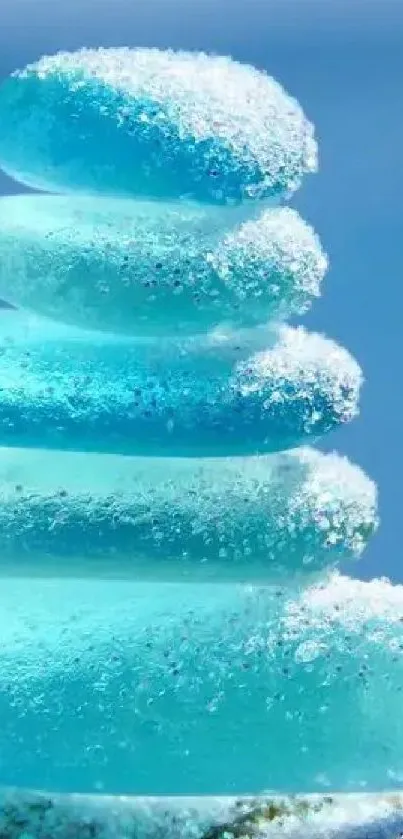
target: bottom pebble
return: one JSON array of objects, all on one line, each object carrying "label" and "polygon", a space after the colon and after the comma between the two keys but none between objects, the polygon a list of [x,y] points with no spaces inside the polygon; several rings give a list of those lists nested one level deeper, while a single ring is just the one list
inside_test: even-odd
[{"label": "bottom pebble", "polygon": [[403,774],[403,589],[384,582],[362,583],[337,576],[302,593],[274,587],[257,589],[225,585],[162,584],[70,579],[51,580],[3,579],[0,591],[0,784],[68,792],[101,792],[111,794],[234,794],[272,790],[283,792],[375,790],[401,786]]}]

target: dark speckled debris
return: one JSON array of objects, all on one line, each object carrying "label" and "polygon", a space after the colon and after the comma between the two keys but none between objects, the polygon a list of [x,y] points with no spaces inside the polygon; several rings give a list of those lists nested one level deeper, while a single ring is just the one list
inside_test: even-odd
[{"label": "dark speckled debris", "polygon": [[5,791],[0,797],[0,839],[247,839],[269,837],[276,839],[284,832],[288,839],[397,839],[403,835],[403,797],[398,794],[289,797],[227,798],[210,797],[198,798],[128,798],[94,796],[48,795],[19,791]]}]

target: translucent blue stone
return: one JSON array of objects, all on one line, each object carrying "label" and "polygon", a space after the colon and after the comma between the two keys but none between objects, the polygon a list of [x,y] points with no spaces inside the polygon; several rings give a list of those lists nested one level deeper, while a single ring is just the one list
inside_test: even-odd
[{"label": "translucent blue stone", "polygon": [[2,448],[0,454],[0,565],[8,573],[36,573],[42,569],[53,574],[131,574],[139,579],[209,581],[262,581],[318,573],[340,561],[359,556],[376,527],[376,493],[374,485],[360,470],[336,455],[325,455],[309,449],[252,458],[140,458],[43,450]]},{"label": "translucent blue stone", "polygon": [[379,790],[399,785],[403,769],[403,724],[401,710],[403,682],[403,589],[384,582],[362,583],[337,577],[326,584],[300,592],[285,589],[245,589],[232,586],[153,585],[93,580],[3,580],[0,590],[2,644],[0,654],[0,783],[59,791],[154,794],[238,794],[240,790],[295,792]]},{"label": "translucent blue stone", "polygon": [[97,334],[63,330],[43,321],[32,327],[28,318],[24,334],[24,317],[14,313],[3,317],[3,334],[0,340],[0,445],[30,446],[127,454],[186,456],[251,454],[282,450],[319,437],[356,416],[362,371],[349,354],[330,341],[300,329],[282,328],[277,333],[261,331],[207,336],[180,342],[118,340]]},{"label": "translucent blue stone", "polygon": [[43,58],[5,81],[0,89],[0,163],[7,172],[24,183],[55,192],[72,190],[158,198],[190,197],[208,203],[222,203],[287,194],[298,187],[304,173],[316,170],[316,148],[312,128],[297,102],[286,94],[279,84],[262,72],[227,58],[151,49],[114,49],[87,49]]},{"label": "translucent blue stone", "polygon": [[319,292],[327,263],[317,237],[296,212],[287,208],[267,209],[248,221],[242,221],[242,212],[234,208],[211,208],[187,204],[80,197],[21,195],[0,199],[0,295],[18,306],[72,325],[135,336],[180,335],[196,333],[214,327],[222,321],[247,326],[305,311]]},{"label": "translucent blue stone", "polygon": [[[401,784],[403,776],[403,589],[381,581],[365,584],[334,575],[337,564],[358,558],[378,525],[376,486],[348,460],[297,446],[319,438],[356,416],[362,375],[355,359],[331,341],[284,325],[286,318],[304,313],[318,293],[328,263],[316,235],[295,211],[279,206],[317,166],[314,132],[297,102],[266,74],[226,58],[169,51],[112,48],[65,53],[42,58],[0,84],[0,167],[20,182],[52,194],[0,198],[0,296],[23,311],[2,317],[0,326],[0,786],[80,793],[199,796],[258,794],[270,789],[289,796],[305,792],[378,790]],[[243,822],[198,830],[198,818],[188,821],[186,839],[249,839],[298,833],[303,818],[277,821],[270,804],[264,815],[254,812],[253,831]],[[28,837],[62,835],[65,826],[36,803],[27,819],[0,794],[0,835]],[[156,829],[156,798],[148,823],[88,821],[86,836],[168,836],[167,818],[177,839],[183,839],[184,810],[176,822],[169,807]],[[67,832],[78,839],[77,809]],[[330,837],[326,819],[314,834]],[[117,815],[113,797],[107,807]]]}]

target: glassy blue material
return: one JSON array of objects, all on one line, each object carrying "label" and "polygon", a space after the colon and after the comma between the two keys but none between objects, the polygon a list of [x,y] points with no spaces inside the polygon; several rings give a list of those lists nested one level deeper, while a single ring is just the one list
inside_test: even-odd
[{"label": "glassy blue material", "polygon": [[307,449],[253,458],[139,458],[43,450],[2,448],[0,452],[0,558],[9,572],[20,568],[33,574],[42,564],[51,573],[87,573],[105,562],[107,568],[148,578],[166,579],[260,581],[318,572],[340,560],[359,556],[376,527],[376,489],[360,470],[338,456],[326,455]]},{"label": "glassy blue material", "polygon": [[236,793],[240,789],[261,792],[275,787],[284,792],[365,789],[369,791],[390,787],[403,770],[403,726],[401,714],[403,671],[403,590],[381,582],[367,584],[336,577],[328,583],[301,593],[283,589],[250,590],[231,586],[166,585],[88,580],[31,581],[3,580],[0,590],[2,645],[0,655],[1,783],[66,791],[96,791],[105,793],[176,794]]},{"label": "glassy blue material", "polygon": [[239,326],[251,326],[305,311],[319,292],[327,261],[315,234],[296,212],[284,207],[263,209],[258,204],[248,222],[243,208],[218,208],[186,203],[152,202],[67,196],[22,195],[0,199],[0,294],[10,302],[59,321],[83,327],[136,336],[175,335],[179,337],[212,328],[223,321]]},{"label": "glassy blue material", "polygon": [[[0,783],[73,792],[192,795],[381,788],[402,774],[403,729],[399,712],[403,682],[403,595],[385,583],[361,584],[332,575],[338,562],[358,558],[377,527],[376,485],[346,459],[297,446],[320,437],[356,416],[362,375],[356,361],[332,341],[283,324],[286,317],[304,312],[318,293],[328,263],[314,232],[293,212],[277,205],[298,187],[303,175],[317,168],[313,131],[298,104],[266,75],[228,59],[153,50],[100,49],[47,57],[9,78],[0,88],[0,165],[22,183],[65,195],[19,197],[0,201],[0,293],[27,311],[6,316],[0,342],[0,723]],[[227,830],[204,839],[246,838],[245,832]]]},{"label": "glassy blue material", "polygon": [[30,320],[14,312],[3,317],[3,334],[0,338],[0,444],[133,454],[192,456],[250,454],[282,450],[319,437],[353,418],[358,410],[361,371],[349,354],[330,341],[299,329],[284,328],[274,331],[194,338],[189,341],[128,341],[95,334],[60,330],[44,321],[32,325]]},{"label": "glassy blue material", "polygon": [[303,175],[316,169],[316,145],[311,124],[306,120],[299,104],[285,93],[279,84],[265,74],[227,58],[188,53],[141,49],[100,49],[58,54],[44,58],[5,81],[0,90],[0,165],[18,181],[54,192],[76,191],[164,199],[190,198],[213,204],[285,195],[298,187]]}]

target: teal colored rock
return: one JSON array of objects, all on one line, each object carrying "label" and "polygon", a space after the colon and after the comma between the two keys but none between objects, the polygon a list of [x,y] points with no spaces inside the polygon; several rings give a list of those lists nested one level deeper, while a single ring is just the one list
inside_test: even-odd
[{"label": "teal colored rock", "polygon": [[289,589],[256,589],[231,586],[153,585],[93,580],[3,580],[1,586],[0,749],[2,757],[0,779],[3,784],[59,791],[148,794],[230,794],[238,790],[293,792],[371,791],[399,787],[403,766],[403,724],[401,710],[403,682],[403,589],[383,582],[364,583],[337,576],[328,583],[298,593]]},{"label": "teal colored rock", "polygon": [[43,58],[6,80],[0,89],[0,164],[8,174],[28,185],[55,192],[76,191],[165,199],[189,198],[213,204],[285,195],[296,189],[305,173],[316,170],[316,145],[311,124],[307,121],[298,103],[287,95],[279,84],[262,72],[224,57],[150,49],[112,48],[63,53]]},{"label": "teal colored rock", "polygon": [[97,454],[4,448],[0,450],[0,565],[6,573],[37,573],[43,570],[55,575],[95,573],[128,574],[138,579],[247,582],[291,578],[320,572],[338,562],[359,556],[376,527],[376,487],[360,470],[336,455],[326,455],[306,449],[255,458],[136,458]]},{"label": "teal colored rock", "polygon": [[24,316],[15,313],[3,316],[3,333],[0,339],[0,445],[31,446],[72,450],[144,455],[197,456],[241,455],[283,450],[319,437],[352,419],[358,412],[361,371],[349,354],[330,341],[300,329],[282,328],[277,333],[261,331],[208,336],[181,342],[115,340],[98,334],[64,330],[44,321],[32,322]]},{"label": "teal colored rock", "polygon": [[[380,833],[374,822],[380,804],[358,817],[343,794],[377,791],[401,786],[403,777],[403,590],[383,580],[365,584],[337,575],[337,565],[359,558],[378,525],[376,485],[346,459],[304,447],[356,416],[362,376],[355,359],[331,341],[283,322],[306,311],[319,294],[328,261],[312,228],[283,204],[318,163],[313,129],[297,102],[266,74],[228,58],[152,49],[82,49],[42,58],[0,84],[0,167],[20,183],[51,194],[0,198],[0,296],[20,310],[0,317],[0,839],[29,839],[71,836],[85,836],[193,839],[333,839],[386,839],[399,839],[402,796],[389,799]],[[162,803],[177,795],[197,797],[187,818],[181,802]],[[121,809],[137,795],[135,819]],[[233,802],[243,792],[256,795],[255,803]],[[105,797],[94,819],[95,793]],[[26,790],[51,790],[48,800]]]},{"label": "teal colored rock", "polygon": [[20,195],[0,199],[0,295],[16,305],[67,324],[135,336],[192,334],[213,328],[222,321],[237,325],[250,326],[305,311],[319,292],[327,264],[317,236],[296,212],[287,208],[267,209],[242,224],[242,213],[234,208],[210,208],[187,204],[79,197]]}]

